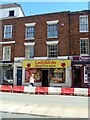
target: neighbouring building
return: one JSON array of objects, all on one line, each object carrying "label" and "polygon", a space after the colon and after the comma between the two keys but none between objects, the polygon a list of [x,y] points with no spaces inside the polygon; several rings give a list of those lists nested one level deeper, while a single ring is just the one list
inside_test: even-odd
[{"label": "neighbouring building", "polygon": [[[0,84],[8,84],[8,80],[10,82],[12,82],[13,78],[13,60],[9,59],[10,54],[11,44],[14,44],[15,42],[16,41],[11,41],[12,35],[11,30],[12,32],[12,25],[8,25],[4,26],[4,29],[3,28],[3,20],[11,20],[15,18],[22,17],[24,17],[25,16],[23,11],[20,5],[15,3],[13,4],[6,4],[0,5]],[[3,29],[4,30],[4,34],[3,31]]]},{"label": "neighbouring building", "polygon": [[85,10],[81,11],[71,12],[69,11],[61,12],[44,14],[31,16],[22,16],[18,18],[14,18],[4,19],[2,21],[2,41],[0,41],[0,45],[2,45],[2,55],[1,66],[3,74],[2,73],[3,78],[3,81],[13,81],[13,85],[29,85],[29,80],[31,73],[34,73],[35,77],[35,85],[38,86],[42,86],[75,87],[88,87],[88,84],[90,80],[90,10]]},{"label": "neighbouring building", "polygon": [[4,4],[0,5],[0,19],[7,19],[20,17],[24,17],[25,16],[21,6],[19,4],[15,3],[13,4]]},{"label": "neighbouring building", "polygon": [[90,82],[90,10],[88,11],[84,11],[74,12],[74,13],[72,12],[70,16],[70,36],[71,42],[70,44],[71,48],[72,64],[72,86],[75,87],[88,87]]}]

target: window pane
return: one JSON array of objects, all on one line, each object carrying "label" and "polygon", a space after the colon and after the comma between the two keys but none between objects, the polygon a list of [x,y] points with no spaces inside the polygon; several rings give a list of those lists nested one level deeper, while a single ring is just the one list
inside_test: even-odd
[{"label": "window pane", "polygon": [[80,18],[80,31],[88,31],[88,16],[83,16],[81,17]]},{"label": "window pane", "polygon": [[47,36],[50,37],[58,37],[58,24],[50,24],[49,26],[48,24],[47,31]]},{"label": "window pane", "polygon": [[50,83],[65,83],[65,68],[53,68],[55,69],[50,69]]},{"label": "window pane", "polygon": [[12,25],[8,25],[4,27],[4,38],[12,38]]},{"label": "window pane", "polygon": [[28,58],[33,58],[34,56],[34,46],[27,46],[25,49],[25,57]]},{"label": "window pane", "polygon": [[57,45],[48,45],[48,57],[57,57]]},{"label": "window pane", "polygon": [[81,39],[80,43],[81,45],[81,49],[80,47],[81,51],[81,54],[89,54],[89,40],[87,39]]},{"label": "window pane", "polygon": [[3,60],[10,61],[11,59],[11,46],[5,46],[7,47],[3,47]]},{"label": "window pane", "polygon": [[34,26],[26,26],[26,38],[34,38],[34,33],[35,29]]},{"label": "window pane", "polygon": [[7,68],[9,69],[4,69],[3,74],[4,79],[3,84],[13,84],[13,69],[11,68]]}]

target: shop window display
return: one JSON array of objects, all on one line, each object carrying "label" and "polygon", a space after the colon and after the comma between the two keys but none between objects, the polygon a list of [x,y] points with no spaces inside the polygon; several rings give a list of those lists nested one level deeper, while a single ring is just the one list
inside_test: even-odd
[{"label": "shop window display", "polygon": [[25,72],[25,82],[29,82],[29,81],[31,74],[32,73],[33,73],[35,77],[35,81],[36,83],[41,82],[41,77],[42,79],[41,75],[42,77],[42,70],[40,69],[36,69],[32,68],[34,69],[26,69]]},{"label": "shop window display", "polygon": [[90,66],[89,65],[85,65],[87,66],[84,66],[84,83],[86,83],[90,84]]},{"label": "shop window display", "polygon": [[13,69],[7,68],[9,69],[4,69],[3,72],[4,77],[3,75],[4,79],[3,77],[4,81],[3,79],[3,84],[13,84]]},{"label": "shop window display", "polygon": [[52,68],[54,69],[50,69],[50,83],[65,83],[65,68]]}]

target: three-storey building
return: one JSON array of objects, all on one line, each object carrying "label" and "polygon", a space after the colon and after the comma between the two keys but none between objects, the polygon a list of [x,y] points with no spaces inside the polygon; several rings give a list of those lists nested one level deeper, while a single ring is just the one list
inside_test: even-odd
[{"label": "three-storey building", "polygon": [[2,22],[2,42],[0,42],[2,46],[2,61],[1,61],[3,72],[2,77],[3,75],[3,81],[5,80],[9,81],[10,79],[13,80],[13,85],[29,85],[29,80],[31,73],[35,73],[35,85],[38,86],[48,86],[69,87],[88,87],[88,84],[90,80],[90,26],[90,11],[88,10],[83,10],[85,11],[81,11],[71,12],[69,11],[53,13],[44,14],[31,16],[25,16],[17,18],[10,19],[3,19]]}]

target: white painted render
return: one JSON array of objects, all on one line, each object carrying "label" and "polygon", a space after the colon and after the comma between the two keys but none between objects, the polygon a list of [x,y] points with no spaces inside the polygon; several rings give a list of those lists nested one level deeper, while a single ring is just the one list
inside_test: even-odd
[{"label": "white painted render", "polygon": [[14,11],[14,16],[12,17],[24,17],[24,15],[20,7],[14,7],[10,8],[0,9],[0,19],[11,18],[10,16],[9,18],[9,11],[15,10]]}]

